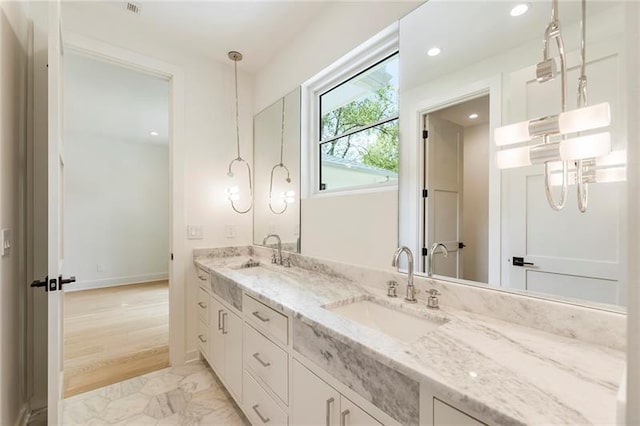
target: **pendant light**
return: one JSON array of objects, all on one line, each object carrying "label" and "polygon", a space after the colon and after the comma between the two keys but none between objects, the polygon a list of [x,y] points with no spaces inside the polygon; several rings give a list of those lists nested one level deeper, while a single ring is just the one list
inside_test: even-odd
[{"label": "pendant light", "polygon": [[240,200],[242,193],[238,185],[232,185],[227,188],[227,198],[229,201],[233,210],[238,213],[243,214],[247,213],[253,208],[253,194],[251,169],[249,163],[241,157],[240,148],[239,125],[239,112],[238,89],[237,63],[243,58],[242,54],[236,51],[228,51],[228,56],[234,63],[235,91],[235,113],[236,137],[237,157],[229,163],[227,174],[229,178],[234,179],[233,167],[235,163],[243,164],[246,166],[248,177],[249,206],[245,210],[237,208],[235,203]]},{"label": "pendant light", "polygon": [[[578,80],[578,109],[567,111],[566,101],[567,83],[566,55],[558,17],[558,0],[552,0],[552,11],[551,22],[546,26],[543,53],[543,61],[536,65],[536,79],[540,84],[555,79],[557,74],[555,60],[549,57],[549,49],[551,42],[555,40],[560,58],[561,100],[561,113],[497,128],[494,133],[494,142],[499,147],[526,142],[525,146],[516,148],[502,149],[496,153],[496,161],[498,168],[502,169],[527,166],[535,164],[544,164],[545,191],[549,205],[555,210],[560,210],[564,207],[570,174],[571,181],[577,183],[578,207],[581,212],[587,212],[587,183],[596,181],[598,175],[605,176],[620,175],[616,173],[596,173],[599,163],[596,159],[603,158],[611,153],[612,145],[609,131],[585,134],[581,132],[604,128],[611,124],[610,106],[608,102],[587,106],[587,80],[585,70],[586,0],[582,0],[581,31],[581,74]],[[551,190],[551,186],[560,186],[560,200],[556,201]],[[552,142],[550,137],[560,134],[561,140]],[[542,144],[532,141],[538,136],[542,139]]]},{"label": "pendant light", "polygon": [[[279,215],[284,213],[287,209],[288,205],[295,202],[295,191],[291,190],[282,193],[277,196],[275,196],[273,192],[274,174],[277,168],[283,168],[286,172],[286,183],[291,183],[290,172],[283,162],[284,144],[285,120],[285,96],[282,100],[281,127],[280,148],[280,162],[275,165],[272,169],[270,177],[269,192],[269,209],[275,214]],[[273,201],[278,201],[283,204],[283,207],[279,209],[273,206]]]}]

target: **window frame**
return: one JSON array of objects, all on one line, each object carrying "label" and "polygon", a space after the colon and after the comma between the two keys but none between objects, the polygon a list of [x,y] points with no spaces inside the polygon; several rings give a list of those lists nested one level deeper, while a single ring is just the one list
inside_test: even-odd
[{"label": "window frame", "polygon": [[303,140],[301,153],[303,166],[302,181],[303,198],[329,196],[338,194],[372,192],[394,190],[398,188],[398,180],[376,184],[358,185],[332,189],[320,190],[321,176],[321,144],[396,120],[399,126],[399,115],[386,118],[378,122],[369,124],[329,139],[320,140],[321,132],[321,108],[320,97],[333,89],[338,87],[395,55],[399,58],[398,25],[396,22],[344,56],[317,75],[302,85],[303,124],[302,122]]}]

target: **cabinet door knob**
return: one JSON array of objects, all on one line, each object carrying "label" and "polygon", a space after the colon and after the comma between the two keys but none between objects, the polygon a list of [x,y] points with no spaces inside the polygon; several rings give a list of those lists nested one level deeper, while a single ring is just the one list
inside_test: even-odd
[{"label": "cabinet door knob", "polygon": [[269,322],[270,320],[270,318],[262,316],[259,311],[256,311],[251,314],[253,315],[257,318],[263,322]]},{"label": "cabinet door knob", "polygon": [[206,339],[203,335],[198,335],[199,340],[203,343],[206,343],[207,340]]},{"label": "cabinet door knob", "polygon": [[259,353],[254,353],[253,356],[263,367],[268,367],[272,364],[264,361],[260,358]]},{"label": "cabinet door knob", "polygon": [[326,401],[326,426],[331,426],[331,421],[332,417],[331,414],[332,410],[332,406],[334,402],[334,398],[332,397]]},{"label": "cabinet door knob", "polygon": [[341,416],[341,421],[340,426],[347,426],[347,418],[350,413],[349,409],[342,411]]},{"label": "cabinet door knob", "polygon": [[198,306],[203,309],[204,309],[208,306],[202,302],[198,302]]},{"label": "cabinet door knob", "polygon": [[265,424],[269,422],[270,420],[270,418],[266,418],[262,415],[258,409],[259,405],[257,404],[252,407],[253,411],[257,414],[261,421]]},{"label": "cabinet door knob", "polygon": [[218,330],[222,330],[223,328],[222,326],[221,315],[223,311],[221,308],[219,311],[218,309]]},{"label": "cabinet door knob", "polygon": [[228,334],[228,332],[226,329],[226,322],[227,314],[228,313],[224,312],[222,314],[222,333],[224,334]]}]

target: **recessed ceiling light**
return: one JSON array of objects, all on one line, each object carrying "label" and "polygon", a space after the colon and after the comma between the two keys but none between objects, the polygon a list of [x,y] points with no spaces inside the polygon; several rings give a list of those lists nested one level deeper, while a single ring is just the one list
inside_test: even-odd
[{"label": "recessed ceiling light", "polygon": [[473,113],[469,115],[469,119],[476,119],[480,116],[476,113]]},{"label": "recessed ceiling light", "polygon": [[520,16],[527,12],[529,8],[529,4],[524,3],[514,6],[511,10],[510,14],[513,18],[514,17]]},{"label": "recessed ceiling light", "polygon": [[152,136],[159,136],[159,133],[155,131],[151,131],[148,133]]},{"label": "recessed ceiling light", "polygon": [[436,56],[440,54],[441,53],[441,49],[437,47],[431,47],[427,52],[428,56]]}]

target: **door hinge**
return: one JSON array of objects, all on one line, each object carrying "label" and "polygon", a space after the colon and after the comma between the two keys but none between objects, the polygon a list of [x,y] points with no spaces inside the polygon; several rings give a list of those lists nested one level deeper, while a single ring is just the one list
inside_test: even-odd
[{"label": "door hinge", "polygon": [[423,130],[422,133],[422,137],[423,139],[427,139],[428,137],[428,130]]},{"label": "door hinge", "polygon": [[423,189],[422,192],[422,197],[424,198],[428,198],[428,189]]},{"label": "door hinge", "polygon": [[428,249],[424,247],[423,247],[421,251],[423,257],[424,256],[428,256]]}]

